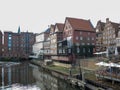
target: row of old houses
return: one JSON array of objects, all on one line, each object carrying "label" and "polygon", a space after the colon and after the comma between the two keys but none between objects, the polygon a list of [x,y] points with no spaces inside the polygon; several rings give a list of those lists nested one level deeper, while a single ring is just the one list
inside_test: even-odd
[{"label": "row of old houses", "polygon": [[4,31],[4,32],[3,34],[0,30],[0,58],[14,58],[16,59],[21,58],[28,59],[30,54],[32,53],[32,47],[35,41],[35,34],[31,32],[20,32],[20,26],[18,29],[18,32]]},{"label": "row of old houses", "polygon": [[101,20],[98,21],[96,26],[94,28],[90,20],[81,19],[77,18],[66,17],[64,23],[55,23],[54,25],[50,25],[47,30],[44,31],[38,34],[35,34],[31,32],[20,32],[20,26],[17,33],[9,31],[4,31],[4,33],[3,34],[0,30],[0,57],[15,58],[28,58],[31,53],[34,52],[34,58],[38,58],[39,57],[42,59],[51,59],[56,61],[65,62],[72,62],[77,59],[75,58],[91,57],[93,56],[95,52],[104,52],[108,58],[108,56],[120,55],[119,54],[120,50],[120,24],[110,21],[108,17],[106,20],[106,22],[102,22]]},{"label": "row of old houses", "polygon": [[96,34],[95,30],[90,20],[80,19],[76,18],[66,17],[65,22],[63,23],[57,23],[54,25],[50,25],[50,26],[46,31],[41,33],[36,36],[36,40],[37,42],[33,45],[33,49],[36,55],[45,59],[51,59],[55,61],[64,62],[73,62],[77,59],[75,58],[85,57],[89,57],[93,56],[93,52],[95,52]]},{"label": "row of old houses", "polygon": [[85,57],[90,57],[94,56],[94,53],[97,52],[103,52],[107,57],[111,55],[119,55],[120,49],[120,33],[119,28],[120,30],[120,24],[110,21],[108,17],[106,20],[106,22],[102,22],[101,20],[98,21],[96,26],[94,28],[90,20],[81,19],[77,18],[66,17],[64,23],[57,23],[53,25],[50,25],[48,29],[41,33],[36,36],[36,42],[33,46],[33,50],[36,52],[37,56],[38,57],[42,57],[42,59],[51,59],[55,61],[66,62],[74,62],[74,60]]},{"label": "row of old houses", "polygon": [[109,20],[109,17],[108,19],[107,17],[106,22],[103,22],[99,20],[97,23],[96,28],[96,50],[97,52],[101,52],[102,50],[102,52],[106,51],[107,55],[107,57],[112,56],[112,57],[115,56],[119,56],[120,52],[120,23],[116,23]]}]

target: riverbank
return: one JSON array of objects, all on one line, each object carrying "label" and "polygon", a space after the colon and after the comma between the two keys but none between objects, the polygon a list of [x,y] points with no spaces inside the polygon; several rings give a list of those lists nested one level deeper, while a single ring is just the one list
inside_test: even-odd
[{"label": "riverbank", "polygon": [[[95,75],[94,71],[97,69],[93,69],[88,66],[90,65],[86,65],[89,67],[85,67],[85,64],[84,67],[80,67],[84,69],[81,70],[84,70],[84,73],[80,73],[85,76],[84,77],[85,82],[82,80],[80,79],[84,79],[82,78],[77,79],[76,76],[79,75],[79,67],[73,68],[75,69],[73,70],[78,69],[73,75],[73,71],[72,73],[72,77],[70,74],[70,70],[69,72],[70,68],[71,67],[66,67],[65,65],[65,67],[50,65],[44,65],[44,62],[35,60],[32,60],[31,63],[40,66],[38,67],[42,67],[45,71],[47,71],[53,75],[62,79],[67,80],[68,80],[68,82],[73,84],[74,85],[80,85],[81,81],[83,83],[81,85],[88,88],[88,86],[90,90],[90,88],[94,89],[93,88],[96,90],[100,88],[100,87],[104,89],[101,89],[104,90],[105,89],[106,90],[106,88],[107,88],[109,87],[101,84],[102,83],[97,83],[98,81],[96,83]],[[76,80],[80,80],[79,82]],[[93,64],[93,62],[91,63]],[[91,66],[93,67],[93,65]],[[91,83],[93,84],[90,84]]]}]

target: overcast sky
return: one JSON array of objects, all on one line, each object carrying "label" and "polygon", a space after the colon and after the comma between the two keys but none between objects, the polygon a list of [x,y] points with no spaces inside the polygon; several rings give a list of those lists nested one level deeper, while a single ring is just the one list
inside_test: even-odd
[{"label": "overcast sky", "polygon": [[115,22],[120,23],[120,1],[118,0],[0,0],[0,30],[5,31],[12,31],[17,32],[17,31],[19,25],[21,27],[21,31],[27,31],[27,30],[31,32],[39,33],[47,29],[48,25],[58,23],[64,23],[65,17],[72,17],[86,19],[90,19],[94,26],[95,26],[98,20],[101,20],[105,22],[106,18],[108,17],[111,21]]}]

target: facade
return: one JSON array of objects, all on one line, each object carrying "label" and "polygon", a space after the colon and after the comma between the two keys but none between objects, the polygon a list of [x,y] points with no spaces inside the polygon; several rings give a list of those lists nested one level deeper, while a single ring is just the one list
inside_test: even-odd
[{"label": "facade", "polygon": [[2,32],[0,30],[0,58],[2,55]]},{"label": "facade", "polygon": [[105,25],[105,23],[100,21],[100,19],[97,23],[95,30],[96,28],[96,52],[100,52],[105,50],[102,48],[103,44],[103,32]]},{"label": "facade", "polygon": [[44,59],[50,59],[51,58],[50,51],[50,28],[48,28],[44,33],[45,38],[43,43],[44,53]]},{"label": "facade", "polygon": [[53,54],[54,56],[56,52],[54,48],[55,41],[54,40],[55,36],[54,35],[55,28],[54,30],[55,26],[56,25],[51,25],[50,28],[50,51],[51,57]]},{"label": "facade", "polygon": [[79,19],[75,18],[71,18],[67,17],[65,21],[63,32],[63,40],[60,42],[58,46],[60,47],[57,49],[61,49],[62,51],[62,56],[58,58],[60,58],[60,60],[69,62],[73,62],[75,58],[79,58],[79,56],[84,56],[88,57],[88,55],[91,56],[93,55],[93,52],[96,40],[96,33],[93,26],[92,25],[90,21],[90,20]]},{"label": "facade", "polygon": [[109,21],[108,17],[106,20],[106,21],[103,33],[103,45],[106,50],[107,52],[108,50],[109,55],[114,55],[115,54],[116,44],[116,39],[118,36],[119,28],[120,24]]},{"label": "facade", "polygon": [[19,33],[9,32],[10,31],[6,32],[8,31],[4,32],[4,42],[3,46],[4,44],[3,53],[2,57],[3,55],[3,57],[12,58],[26,58],[27,60],[28,56],[32,53],[32,46],[34,43],[35,39],[35,35],[33,33],[29,32],[17,32]]},{"label": "facade", "polygon": [[54,32],[50,35],[52,36],[51,41],[51,45],[53,45],[51,48],[51,50],[55,50],[53,51],[55,52],[51,53],[52,55],[51,59],[56,60],[58,60],[58,52],[61,52],[59,51],[58,50],[58,42],[63,40],[63,30],[64,24],[60,23],[56,23],[54,28]]},{"label": "facade", "polygon": [[41,33],[37,34],[36,33],[35,39],[36,37],[36,41],[33,46],[33,50],[34,56],[33,54],[32,58],[38,58],[43,59],[43,48],[44,36],[44,32]]},{"label": "facade", "polygon": [[49,36],[50,30],[48,27],[48,29],[43,32],[42,32],[38,34],[36,34],[36,41],[33,46],[33,51],[34,55],[31,56],[31,58],[35,58],[43,60],[45,58],[50,56],[49,52],[50,54],[50,43]]},{"label": "facade", "polygon": [[118,37],[116,39],[116,46],[115,51],[115,55],[120,55],[120,24],[118,27]]}]

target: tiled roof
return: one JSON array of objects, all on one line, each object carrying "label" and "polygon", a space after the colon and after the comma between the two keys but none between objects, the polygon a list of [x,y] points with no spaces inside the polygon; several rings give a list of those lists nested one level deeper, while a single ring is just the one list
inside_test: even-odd
[{"label": "tiled roof", "polygon": [[56,27],[57,26],[59,31],[63,31],[64,25],[63,23],[56,23]]},{"label": "tiled roof", "polygon": [[101,21],[100,19],[97,23],[96,28],[100,28],[103,32],[105,26],[105,22],[101,22]]},{"label": "tiled roof", "polygon": [[94,31],[94,28],[91,23],[90,20],[87,20],[74,18],[67,17],[66,19],[70,22],[71,25],[74,30],[81,30],[90,31]]}]

